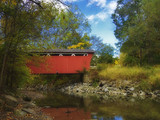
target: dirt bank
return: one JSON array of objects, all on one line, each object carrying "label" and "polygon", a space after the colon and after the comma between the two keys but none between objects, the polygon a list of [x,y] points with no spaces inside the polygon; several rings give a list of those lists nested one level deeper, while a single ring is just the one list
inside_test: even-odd
[{"label": "dirt bank", "polygon": [[16,94],[11,93],[7,94],[1,94],[0,97],[0,120],[51,120],[55,119],[48,116],[42,112],[40,107],[36,106],[34,101],[35,99],[39,99],[45,97],[44,95],[38,92],[32,91],[20,91],[18,95]]}]

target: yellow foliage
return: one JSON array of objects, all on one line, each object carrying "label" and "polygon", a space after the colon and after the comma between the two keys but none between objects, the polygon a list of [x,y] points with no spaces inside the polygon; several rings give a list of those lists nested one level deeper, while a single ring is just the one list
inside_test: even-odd
[{"label": "yellow foliage", "polygon": [[88,42],[83,42],[85,43],[81,42],[76,45],[69,46],[68,49],[84,49],[84,46],[90,46],[91,44],[87,41]]},{"label": "yellow foliage", "polygon": [[115,60],[114,64],[115,62],[115,65],[119,65],[119,64],[118,60]]}]

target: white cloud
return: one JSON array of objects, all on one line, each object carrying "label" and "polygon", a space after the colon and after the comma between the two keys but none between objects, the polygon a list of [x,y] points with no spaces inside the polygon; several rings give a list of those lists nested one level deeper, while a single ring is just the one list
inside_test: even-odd
[{"label": "white cloud", "polygon": [[[106,0],[90,0],[90,3],[89,1],[88,5],[92,5],[93,3],[97,2],[97,4],[97,6],[100,5],[101,2],[102,3],[100,7],[102,8],[103,7],[102,11],[98,13],[93,15],[94,14],[87,16],[89,17],[87,17],[90,22],[95,23],[96,21],[96,23],[101,21],[105,21],[110,15],[114,13],[114,11],[116,8],[117,4],[117,0],[113,0],[111,1],[107,4],[106,5]],[[98,2],[100,2],[99,4]]]},{"label": "white cloud", "polygon": [[98,18],[103,21],[109,16],[105,13],[107,12],[101,11],[103,12],[98,12],[100,13],[96,14],[97,18]]},{"label": "white cloud", "polygon": [[109,14],[113,14],[115,9],[116,9],[117,4],[117,0],[114,0],[110,2],[107,6],[107,7]]},{"label": "white cloud", "polygon": [[97,5],[98,6],[102,8],[105,8],[106,4],[106,1],[108,0],[90,0],[88,4],[87,5],[87,6],[91,6],[91,5],[96,3]]},{"label": "white cloud", "polygon": [[87,5],[87,6],[91,6],[91,5],[95,4],[101,8],[105,9],[105,10],[109,11],[110,14],[112,14],[116,8],[117,4],[117,0],[112,0],[108,3],[107,4],[107,0],[89,0],[88,4]]},{"label": "white cloud", "polygon": [[108,14],[106,12],[102,11],[103,12],[100,12],[94,15],[90,15],[87,17],[89,21],[95,24],[96,22],[96,24],[100,21],[104,21],[108,18]]},{"label": "white cloud", "polygon": [[89,21],[93,21],[94,20],[96,15],[91,15],[87,17]]}]

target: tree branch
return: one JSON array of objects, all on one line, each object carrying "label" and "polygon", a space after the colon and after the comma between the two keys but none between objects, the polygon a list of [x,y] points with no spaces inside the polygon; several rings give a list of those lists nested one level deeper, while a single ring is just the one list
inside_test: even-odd
[{"label": "tree branch", "polygon": [[41,5],[40,1],[37,2],[33,0],[29,0],[32,2],[39,6],[39,7],[43,9],[43,7]]},{"label": "tree branch", "polygon": [[60,0],[55,0],[68,7],[70,6],[66,4]]}]

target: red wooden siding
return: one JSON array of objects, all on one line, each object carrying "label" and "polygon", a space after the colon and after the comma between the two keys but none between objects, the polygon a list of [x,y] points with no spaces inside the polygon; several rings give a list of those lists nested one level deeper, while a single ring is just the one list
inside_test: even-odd
[{"label": "red wooden siding", "polygon": [[38,58],[43,59],[43,60],[37,64],[36,58],[34,61],[32,59],[31,61],[27,63],[27,66],[31,69],[31,73],[34,74],[53,74],[60,73],[58,74],[78,73],[78,71],[83,71],[84,67],[87,71],[90,67],[90,62],[93,54],[88,54],[88,56],[47,56],[43,57],[41,56]]}]

